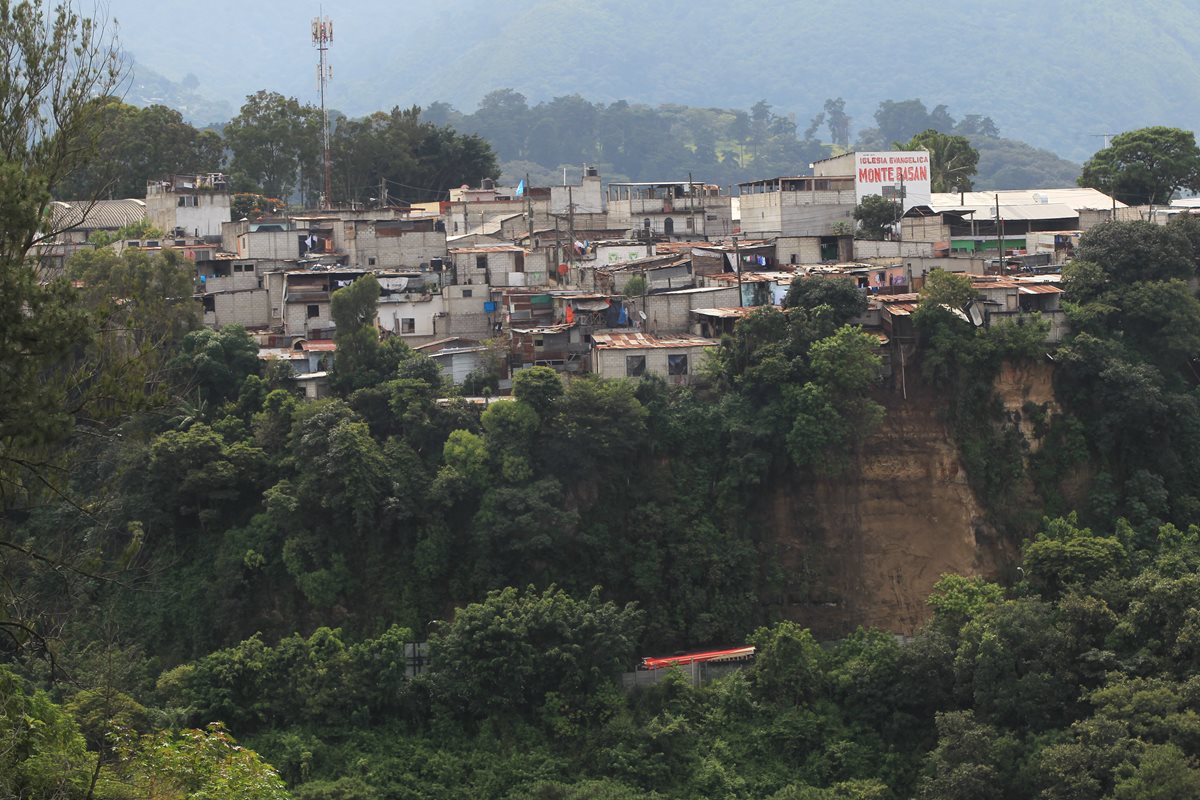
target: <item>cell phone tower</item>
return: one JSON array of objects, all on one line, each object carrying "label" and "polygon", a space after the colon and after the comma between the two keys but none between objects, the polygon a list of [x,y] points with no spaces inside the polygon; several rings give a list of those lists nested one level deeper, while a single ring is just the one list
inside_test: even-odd
[{"label": "cell phone tower", "polygon": [[328,62],[327,55],[330,44],[333,40],[333,23],[329,17],[319,16],[312,21],[312,44],[319,52],[318,75],[318,85],[322,118],[323,156],[324,177],[321,204],[322,209],[331,209],[332,181],[329,116],[326,106],[326,85],[332,77],[332,68]]}]

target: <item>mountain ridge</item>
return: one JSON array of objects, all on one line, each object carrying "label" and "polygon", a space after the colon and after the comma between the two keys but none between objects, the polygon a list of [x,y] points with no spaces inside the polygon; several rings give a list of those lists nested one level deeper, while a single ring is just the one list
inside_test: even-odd
[{"label": "mountain ridge", "polygon": [[[509,86],[535,101],[574,92],[594,100],[747,107],[762,98],[803,121],[817,113],[825,97],[845,96],[855,131],[873,125],[872,114],[880,100],[920,98],[930,106],[945,102],[956,115],[975,113],[993,116],[1003,133],[1080,162],[1101,145],[1098,135],[1153,124],[1200,128],[1200,83],[1190,79],[1200,68],[1200,8],[1173,0],[1135,9],[1113,2],[1047,4],[1029,0],[978,3],[968,10],[936,4],[898,11],[879,0],[849,0],[835,9],[810,3],[764,2],[747,9],[705,0],[636,6],[615,0],[590,3],[529,0],[499,7],[476,0],[454,0],[440,7],[408,7],[397,21],[394,7],[375,0],[360,0],[351,12],[337,10],[330,106],[353,116],[401,105],[446,101],[467,112],[488,90]],[[176,81],[189,71],[199,77],[201,93],[237,107],[245,95],[266,87],[307,100],[315,99],[315,61],[307,26],[318,11],[269,2],[248,6],[215,0],[198,9],[168,0],[154,8],[187,10],[203,27],[234,11],[237,36],[163,38],[143,0],[111,0],[112,13],[122,20],[122,42],[145,65]],[[264,53],[262,69],[247,69],[246,52]]]}]

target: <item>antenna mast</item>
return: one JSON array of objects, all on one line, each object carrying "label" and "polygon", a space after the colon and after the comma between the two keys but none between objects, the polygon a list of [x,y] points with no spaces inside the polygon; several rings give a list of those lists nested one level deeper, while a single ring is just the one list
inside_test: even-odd
[{"label": "antenna mast", "polygon": [[321,203],[322,210],[331,208],[332,181],[329,118],[326,106],[326,85],[332,77],[332,69],[327,60],[327,52],[333,39],[333,25],[330,17],[320,16],[312,21],[312,44],[319,50],[318,83],[322,121],[324,182]]}]

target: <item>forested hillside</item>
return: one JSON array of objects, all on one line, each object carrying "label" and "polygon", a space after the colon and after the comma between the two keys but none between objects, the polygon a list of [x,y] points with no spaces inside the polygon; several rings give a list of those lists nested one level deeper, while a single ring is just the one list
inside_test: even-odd
[{"label": "forested hillside", "polygon": [[[763,97],[803,126],[828,97],[845,97],[854,132],[871,125],[871,115],[880,100],[919,97],[994,118],[1005,134],[1081,162],[1102,143],[1096,136],[1155,123],[1190,129],[1200,128],[1200,87],[1194,79],[1200,55],[1200,8],[1185,0],[1136,5],[1111,1],[1064,4],[1028,0],[950,9],[938,4],[897,6],[882,0],[855,0],[839,3],[762,3],[750,5],[714,2],[635,4],[618,0],[589,3],[536,0],[501,5],[480,0],[459,0],[436,6],[411,6],[398,18],[392,4],[366,0],[344,10],[325,9],[336,19],[331,105],[354,117],[379,109],[442,101],[470,109],[493,88],[510,87],[537,102],[577,93],[594,101],[747,108]],[[113,0],[107,7],[121,25],[123,41],[138,61],[177,82],[194,73],[198,92],[234,108],[265,84],[303,100],[316,98],[309,22],[318,11],[278,1],[247,5],[219,0],[196,7],[178,0],[150,5],[144,0]],[[175,37],[162,34],[164,15],[186,17],[197,35]]]},{"label": "forested hillside", "polygon": [[[825,279],[798,280],[783,312],[767,308],[748,317],[718,351],[705,384],[688,391],[652,381],[570,381],[542,368],[519,373],[514,396],[480,411],[452,401],[434,363],[366,327],[377,292],[367,278],[336,294],[339,346],[334,399],[301,403],[258,366],[253,343],[242,330],[195,331],[194,309],[161,301],[190,271],[165,257],[97,255],[74,262],[70,278],[89,287],[73,313],[151,332],[132,372],[104,334],[71,359],[105,377],[107,422],[82,424],[27,411],[38,437],[8,435],[5,532],[6,620],[10,668],[51,690],[47,698],[8,677],[8,724],[31,703],[66,732],[81,770],[100,752],[106,786],[147,780],[141,754],[157,737],[225,759],[218,720],[272,763],[300,797],[684,797],[955,798],[966,780],[986,797],[1138,796],[1165,779],[1185,793],[1200,782],[1186,721],[1194,711],[1191,618],[1199,600],[1199,407],[1190,360],[1199,349],[1200,305],[1187,281],[1197,275],[1196,224],[1113,223],[1089,233],[1067,275],[1075,334],[1055,352],[1061,412],[1030,404],[1015,419],[1001,408],[992,385],[1003,364],[1045,358],[1039,320],[978,330],[948,311],[970,287],[935,272],[916,317],[923,350],[911,378],[937,387],[974,492],[992,524],[1023,556],[1008,585],[947,576],[932,595],[933,620],[908,644],[865,629],[822,647],[798,622],[782,622],[785,596],[821,579],[787,572],[764,528],[760,498],[781,480],[850,480],[883,416],[874,339],[844,324],[864,302],[855,288]],[[699,690],[675,681],[625,697],[613,681],[645,654],[744,641],[760,648],[754,666]],[[404,643],[430,639],[429,673],[405,679]],[[59,753],[48,740],[4,756],[27,772],[37,768],[23,753]],[[54,473],[27,457],[35,441],[55,444]],[[110,730],[149,737],[130,750],[106,750]],[[53,407],[59,384],[49,383],[40,407]],[[16,430],[18,407],[5,406],[7,430]]]},{"label": "forested hillside", "polygon": [[[722,338],[688,388],[653,379],[564,378],[546,366],[518,372],[511,397],[469,402],[431,359],[375,328],[381,286],[371,273],[331,293],[337,352],[329,373],[331,397],[305,401],[242,327],[202,328],[195,265],[174,248],[82,250],[56,275],[34,258],[52,196],[68,181],[98,180],[97,152],[152,157],[116,133],[138,131],[215,159],[215,142],[164,109],[135,110],[116,102],[115,52],[104,35],[67,8],[47,19],[23,5],[0,18],[0,38],[20,53],[0,75],[0,411],[0,797],[28,800],[260,800],[720,798],[734,800],[1156,800],[1200,795],[1200,218],[1102,224],[1087,231],[1062,275],[1070,334],[1051,346],[1047,321],[1032,313],[977,328],[963,312],[976,293],[968,277],[932,270],[914,303],[912,348],[901,352],[900,382],[885,377],[882,339],[854,325],[868,299],[849,279],[797,277],[780,306],[753,310]],[[827,519],[854,519],[839,486],[901,474],[920,460],[901,450],[872,460],[913,419],[908,402],[942,425],[955,451],[933,461],[928,482],[955,481],[969,498],[970,518],[942,516],[919,504],[889,506],[898,529],[927,526],[926,545],[993,546],[993,556],[937,578],[920,628],[846,614],[815,637],[802,599],[826,597]],[[495,156],[483,140],[396,109],[342,128],[396,159],[387,166],[450,182],[456,169],[494,173]],[[643,657],[746,642],[755,659],[701,686],[670,670],[656,685],[626,692],[619,678]],[[239,163],[259,182],[302,176],[286,151],[279,162]],[[898,118],[924,124],[947,109],[882,105],[879,136]],[[265,107],[303,120],[312,110],[264,96]],[[789,529],[772,500],[784,495],[805,523]],[[1053,379],[1036,394],[1013,385],[1035,372]],[[428,663],[413,663],[414,644],[427,643]],[[492,376],[480,371],[469,382],[483,392]]]},{"label": "forested hillside", "polygon": [[[801,131],[795,120],[761,100],[748,110],[592,103],[576,94],[531,106],[524,96],[509,89],[491,92],[474,112],[465,114],[444,103],[374,113],[361,118],[335,118],[331,139],[333,191],[338,202],[376,204],[382,180],[394,199],[420,201],[445,198],[450,188],[497,176],[514,186],[528,177],[532,185],[555,185],[565,177],[578,182],[584,164],[597,167],[606,180],[677,180],[689,176],[736,193],[739,182],[777,176],[809,174],[811,162],[848,149],[889,149],[929,130],[965,138],[979,152],[978,173],[972,177],[974,189],[991,189],[1070,186],[1079,175],[1079,166],[1002,136],[993,120],[973,114],[957,120],[943,104],[930,109],[919,99],[881,103],[875,112],[875,124],[852,143],[843,100],[831,97]],[[97,98],[105,119],[96,160],[55,186],[60,199],[143,196],[146,177],[193,171],[226,171],[236,193],[252,193],[301,206],[314,207],[321,191],[321,116],[317,108],[274,92],[260,91],[247,98],[237,115],[218,128],[196,129],[176,110],[157,104],[138,109],[113,97]]]},{"label": "forested hillside", "polygon": [[522,94],[506,89],[488,93],[475,111],[466,115],[441,102],[424,109],[422,118],[488,139],[499,157],[504,178],[514,185],[528,174],[536,186],[559,183],[563,167],[577,175],[585,164],[598,166],[608,180],[677,180],[686,175],[736,191],[737,183],[779,176],[811,174],[811,162],[848,150],[888,150],[927,130],[967,137],[981,155],[973,186],[979,190],[1071,186],[1077,180],[1080,167],[1043,150],[1003,137],[992,118],[971,113],[957,120],[943,104],[930,109],[919,99],[880,102],[873,115],[874,126],[862,130],[854,140],[843,98],[828,98],[809,120],[785,114],[762,99],[747,110],[692,107],[670,104],[653,107],[621,101],[609,104],[593,103],[575,94],[532,105]]}]

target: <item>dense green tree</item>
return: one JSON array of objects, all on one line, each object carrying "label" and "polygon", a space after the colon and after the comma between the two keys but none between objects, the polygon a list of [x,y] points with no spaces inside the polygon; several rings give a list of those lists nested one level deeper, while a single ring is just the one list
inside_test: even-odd
[{"label": "dense green tree", "polygon": [[517,399],[529,404],[540,415],[544,417],[551,411],[554,403],[563,393],[562,379],[552,368],[536,366],[516,373],[513,377],[513,394]]},{"label": "dense green tree", "polygon": [[6,667],[0,667],[0,794],[6,797],[26,797],[35,800],[83,800],[88,794],[94,768],[95,756],[88,752],[84,739],[71,715],[50,701],[45,692],[32,690]]},{"label": "dense green tree", "polygon": [[172,174],[220,171],[224,162],[224,142],[215,131],[197,129],[185,121],[179,111],[163,105],[155,105],[139,108],[122,103],[119,99],[107,96],[94,99],[100,132],[96,157],[74,172],[55,189],[55,196],[68,200],[86,200],[96,198],[141,198],[146,195],[146,183]]},{"label": "dense green tree", "polygon": [[367,274],[345,287],[336,290],[331,297],[331,316],[336,329],[335,338],[337,349],[331,384],[336,391],[347,393],[356,389],[376,384],[388,377],[380,373],[381,364],[379,335],[376,323],[376,315],[380,293],[379,283],[373,274]]},{"label": "dense green tree", "polygon": [[827,656],[809,631],[793,623],[781,623],[775,626],[758,630],[747,640],[758,649],[750,683],[761,700],[775,703],[799,705],[811,704],[826,691],[824,671]]},{"label": "dense green tree", "polygon": [[92,332],[87,316],[65,280],[44,282],[29,257],[32,246],[57,234],[43,225],[52,192],[71,175],[84,167],[102,135],[100,107],[92,98],[109,93],[119,80],[119,54],[103,29],[65,5],[49,7],[38,1],[6,5],[0,20],[0,39],[11,44],[0,73],[0,106],[4,111],[0,131],[0,308],[0,370],[5,388],[0,405],[0,475],[3,479],[0,507],[25,504],[29,485],[49,476],[38,465],[49,461],[45,447],[62,442],[72,429],[81,398],[73,354],[87,343]]},{"label": "dense green tree", "polygon": [[212,723],[201,729],[187,729],[176,732],[166,731],[126,741],[121,746],[125,756],[114,770],[112,782],[104,788],[117,792],[129,791],[129,797],[150,797],[171,796],[227,798],[231,800],[286,800],[289,796],[284,784],[274,769],[263,761],[256,752],[239,745],[220,723]]},{"label": "dense green tree", "polygon": [[1114,135],[1109,145],[1095,154],[1084,166],[1078,185],[1099,189],[1130,205],[1167,205],[1179,189],[1200,189],[1200,152],[1192,132],[1163,126],[1152,126]]},{"label": "dense green tree", "polygon": [[849,146],[849,135],[851,119],[845,112],[845,101],[840,97],[835,99],[827,99],[824,104],[824,110],[828,124],[831,141],[836,145],[844,148]]},{"label": "dense green tree", "polygon": [[[1099,265],[1110,279],[1121,286],[1141,281],[1188,279],[1195,274],[1194,260],[1195,255],[1191,242],[1179,226],[1158,226],[1148,222],[1131,221],[1110,223],[1094,227],[1081,239],[1078,260]],[[1071,295],[1074,301],[1081,300],[1079,286],[1074,286]]]},{"label": "dense green tree", "polygon": [[1125,548],[1115,537],[1095,536],[1089,529],[1076,527],[1078,519],[1073,515],[1067,519],[1047,520],[1035,540],[1026,544],[1024,551],[1027,578],[1044,596],[1052,595],[1074,585],[1087,584],[1115,573],[1126,556]]},{"label": "dense green tree", "polygon": [[902,210],[896,202],[879,195],[867,195],[855,208],[853,214],[854,218],[859,224],[859,238],[871,240],[884,240],[899,222]]},{"label": "dense green tree", "polygon": [[783,302],[785,308],[799,307],[808,310],[813,310],[820,306],[828,306],[831,310],[834,324],[843,325],[865,312],[868,306],[867,294],[856,286],[852,280],[843,278],[828,278],[817,276],[801,276],[793,280]]},{"label": "dense green tree", "polygon": [[940,713],[937,717],[938,745],[929,756],[927,774],[922,781],[918,795],[923,800],[1000,800],[1006,796],[1004,778],[1006,765],[1002,760],[1013,743],[1004,741],[994,728],[976,721],[970,711]]},{"label": "dense green tree", "polygon": [[988,582],[979,576],[969,577],[954,575],[943,575],[935,585],[927,601],[935,612],[935,624],[949,634],[956,634],[964,625],[1004,599],[1004,589],[997,584]]},{"label": "dense green tree", "polygon": [[1174,744],[1149,746],[1141,756],[1137,765],[1116,781],[1112,795],[1115,800],[1167,800],[1171,798],[1195,796],[1200,794],[1200,771],[1197,767],[1195,760]]},{"label": "dense green tree", "polygon": [[224,137],[232,154],[231,177],[238,190],[287,199],[299,188],[302,198],[313,200],[323,180],[321,157],[323,121],[319,109],[309,104],[302,104],[296,99],[263,90],[247,97],[238,114],[224,127]]},{"label": "dense green tree", "polygon": [[966,137],[944,133],[931,128],[915,135],[906,142],[894,145],[901,150],[926,150],[930,157],[930,174],[931,192],[972,191],[972,179],[977,172],[980,155]]},{"label": "dense green tree", "polygon": [[130,249],[119,255],[111,249],[79,251],[68,263],[68,276],[78,284],[84,305],[89,309],[92,324],[98,332],[87,351],[85,366],[95,372],[89,379],[110,408],[119,408],[122,396],[127,404],[142,405],[162,403],[170,386],[166,372],[174,353],[185,337],[199,325],[201,308],[194,298],[194,266],[171,248],[155,254]]},{"label": "dense green tree", "polygon": [[228,325],[217,330],[205,329],[194,331],[183,337],[179,347],[179,354],[172,360],[172,366],[181,372],[179,379],[184,385],[194,385],[203,401],[213,406],[235,398],[241,390],[247,377],[258,374],[258,345],[242,326]]},{"label": "dense green tree", "polygon": [[[879,136],[883,143],[902,142],[907,141],[923,131],[931,129],[945,130],[938,127],[938,120],[954,124],[948,117],[944,118],[940,115],[935,119],[920,99],[913,99],[901,101],[886,100],[880,103],[874,115],[878,128]],[[939,106],[944,112],[945,107]]]},{"label": "dense green tree", "polygon": [[381,181],[398,197],[414,201],[442,199],[450,188],[465,184],[476,185],[484,178],[499,178],[499,169],[491,146],[479,136],[459,133],[447,127],[439,127],[421,119],[420,108],[401,109],[397,107],[388,112],[377,112],[365,118],[341,121],[332,138],[335,192],[339,199],[369,202],[370,197],[377,198]]},{"label": "dense green tree", "polygon": [[921,305],[927,308],[940,308],[944,306],[954,309],[962,309],[975,298],[976,294],[969,276],[942,270],[933,270],[926,277],[925,283],[921,291]]},{"label": "dense green tree", "polygon": [[[535,715],[549,703],[586,704],[593,693],[614,679],[631,660],[643,614],[631,605],[623,607],[601,600],[598,588],[578,601],[554,586],[540,593],[531,587],[523,592],[513,588],[489,593],[484,601],[462,608],[429,639],[434,665],[429,674],[430,689],[435,700],[457,715],[479,719],[491,714]],[[494,664],[498,669],[478,669],[481,664]]]}]

